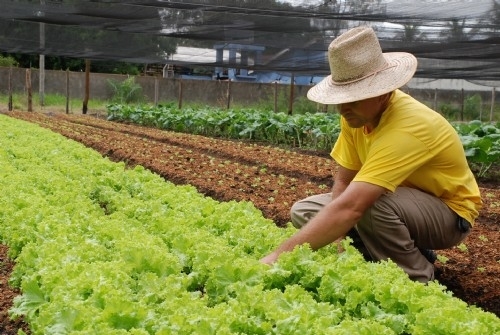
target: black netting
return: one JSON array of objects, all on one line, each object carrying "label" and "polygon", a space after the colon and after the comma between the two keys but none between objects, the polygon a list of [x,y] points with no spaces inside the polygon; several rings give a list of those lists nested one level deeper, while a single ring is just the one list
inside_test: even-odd
[{"label": "black netting", "polygon": [[203,66],[213,68],[214,72],[229,68],[242,69],[244,76],[258,72],[292,73],[321,76],[327,74],[329,69],[325,51],[333,38],[349,28],[362,24],[374,26],[384,51],[409,51],[420,59],[416,77],[437,78],[458,78],[479,81],[496,81],[500,73],[500,19],[500,0],[434,0],[325,0],[321,1],[225,0],[192,0],[188,1],[150,0],[117,1],[23,0],[1,1],[0,22],[0,51],[11,53],[22,53],[142,63],[168,63],[185,66]]}]

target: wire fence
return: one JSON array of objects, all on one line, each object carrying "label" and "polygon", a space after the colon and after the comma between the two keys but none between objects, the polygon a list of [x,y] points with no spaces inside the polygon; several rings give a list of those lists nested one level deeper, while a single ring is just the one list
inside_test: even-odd
[{"label": "wire fence", "polygon": [[[0,102],[7,104],[9,108],[19,106],[28,110],[39,110],[43,100],[40,96],[52,94],[61,96],[68,100],[82,100],[86,99],[137,104],[175,104],[181,107],[197,105],[219,108],[252,108],[270,110],[291,114],[300,113],[331,112],[336,111],[336,106],[321,105],[307,100],[306,93],[312,85],[283,84],[276,82],[264,83],[178,78],[165,78],[157,76],[141,76],[133,77],[122,75],[46,70],[43,76],[45,82],[41,85],[39,69],[7,68],[0,67]],[[500,122],[500,94],[496,93],[495,89],[478,91],[461,89],[413,88],[404,86],[403,90],[452,121],[461,121],[480,120],[486,122]],[[73,113],[81,113],[80,107],[72,108],[68,102],[66,112]]]}]

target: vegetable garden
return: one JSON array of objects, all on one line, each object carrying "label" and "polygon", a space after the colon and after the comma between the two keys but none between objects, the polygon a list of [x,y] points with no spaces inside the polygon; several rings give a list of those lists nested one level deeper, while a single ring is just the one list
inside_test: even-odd
[{"label": "vegetable garden", "polygon": [[335,165],[325,154],[334,141],[339,128],[334,115],[264,115],[249,112],[177,111],[166,107],[142,109],[111,105],[108,116],[117,123],[90,116],[15,112],[0,117],[2,132],[1,140],[0,177],[5,188],[0,196],[0,235],[16,265],[9,282],[20,291],[9,314],[23,318],[30,326],[33,334],[232,334],[455,334],[494,334],[500,332],[500,266],[499,239],[500,191],[495,183],[500,155],[500,128],[475,122],[456,125],[471,165],[486,183],[481,184],[484,206],[474,230],[464,243],[453,249],[439,251],[437,281],[427,285],[411,282],[401,270],[391,262],[368,263],[346,242],[342,254],[333,245],[314,253],[305,246],[283,256],[272,268],[257,261],[293,230],[287,224],[290,205],[301,197],[329,190]]}]

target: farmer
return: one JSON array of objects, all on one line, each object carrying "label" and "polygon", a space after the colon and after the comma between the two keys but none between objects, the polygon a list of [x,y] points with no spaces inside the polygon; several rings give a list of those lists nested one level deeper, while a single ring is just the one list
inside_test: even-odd
[{"label": "farmer", "polygon": [[308,91],[308,99],[319,103],[339,105],[341,132],[330,154],[338,165],[331,193],[314,195],[297,202],[291,207],[291,219],[294,226],[301,229],[260,261],[267,264],[275,262],[281,253],[293,250],[296,245],[308,244],[315,250],[352,234],[358,236],[371,261],[390,259],[400,266],[411,279],[425,283],[434,279],[434,263],[436,256],[433,250],[449,248],[458,244],[467,236],[482,204],[477,183],[468,165],[461,142],[454,128],[440,115],[400,90],[413,76],[417,67],[417,59],[411,54],[400,52],[383,53],[374,31],[368,27],[357,27],[346,32],[334,40],[327,49],[331,74]]}]

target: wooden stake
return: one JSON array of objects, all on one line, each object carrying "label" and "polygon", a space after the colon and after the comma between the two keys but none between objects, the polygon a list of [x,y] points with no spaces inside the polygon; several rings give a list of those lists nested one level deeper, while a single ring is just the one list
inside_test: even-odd
[{"label": "wooden stake", "polygon": [[293,107],[294,93],[294,73],[291,74],[290,92],[290,96],[288,112],[289,115],[292,115],[293,111]]},{"label": "wooden stake", "polygon": [[31,76],[31,71],[30,69],[26,69],[26,87],[28,102],[28,112],[32,112],[33,111],[32,104],[32,95]]},{"label": "wooden stake", "polygon": [[276,81],[274,84],[274,110],[277,114],[278,110],[278,84]]},{"label": "wooden stake", "polygon": [[178,108],[181,109],[182,109],[183,99],[183,83],[182,76],[179,81],[179,89]]},{"label": "wooden stake", "polygon": [[438,109],[437,100],[438,94],[438,90],[439,89],[435,88],[434,93],[434,110],[437,111]]},{"label": "wooden stake", "polygon": [[464,121],[464,115],[465,103],[465,99],[464,90],[462,87],[461,92],[461,108],[460,117],[460,121]]},{"label": "wooden stake", "polygon": [[228,77],[227,93],[227,109],[231,108],[230,107],[231,93],[231,79],[229,78]]},{"label": "wooden stake", "polygon": [[11,111],[13,110],[13,106],[12,89],[12,66],[10,66],[9,70],[8,87],[8,91],[9,95],[8,100],[8,110]]},{"label": "wooden stake", "polygon": [[494,113],[495,107],[495,87],[493,87],[492,90],[492,98],[491,102],[490,117],[489,119],[491,123],[493,120]]},{"label": "wooden stake", "polygon": [[83,103],[82,114],[87,114],[89,97],[90,95],[90,60],[86,58],[85,63],[85,94]]},{"label": "wooden stake", "polygon": [[155,106],[157,106],[159,101],[159,81],[158,77],[155,76],[154,83],[154,102]]},{"label": "wooden stake", "polygon": [[66,72],[66,114],[69,114],[69,104],[70,98],[69,81],[69,69],[67,69]]}]

